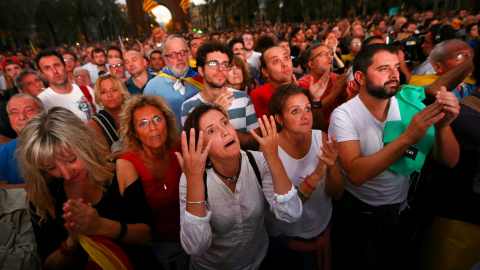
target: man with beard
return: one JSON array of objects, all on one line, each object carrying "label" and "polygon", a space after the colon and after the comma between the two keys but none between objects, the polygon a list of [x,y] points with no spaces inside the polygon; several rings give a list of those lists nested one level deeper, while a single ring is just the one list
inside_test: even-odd
[{"label": "man with beard", "polygon": [[166,66],[161,74],[149,81],[145,88],[144,93],[146,95],[151,94],[160,96],[166,99],[174,113],[180,126],[181,126],[181,119],[180,115],[181,109],[181,105],[187,100],[198,93],[201,90],[203,90],[203,79],[188,65],[188,51],[186,41],[181,37],[177,35],[171,35],[164,40],[161,47]]},{"label": "man with beard", "polygon": [[244,44],[244,53],[248,63],[250,72],[253,79],[259,72],[259,58],[261,55],[261,53],[254,51],[254,45],[255,43],[254,38],[252,34],[248,32],[244,32],[241,36],[243,40]]},{"label": "man with beard", "polygon": [[153,79],[153,75],[147,71],[148,65],[147,60],[143,57],[141,53],[137,51],[132,50],[125,53],[124,57],[125,67],[131,76],[125,83],[125,85],[131,95],[143,94],[145,88],[148,82]]},{"label": "man with beard", "polygon": [[50,85],[51,86],[37,96],[42,100],[45,110],[57,106],[67,108],[75,114],[86,123],[91,117],[97,113],[97,107],[94,101],[94,90],[86,85],[77,86],[69,82],[62,55],[54,50],[42,50],[37,55],[35,61],[40,71],[47,79]]},{"label": "man with beard", "polygon": [[225,45],[214,41],[205,44],[198,50],[197,55],[198,70],[204,81],[204,90],[186,101],[182,104],[181,115],[183,125],[189,113],[199,104],[204,103],[216,104],[224,108],[227,112],[230,122],[234,127],[237,132],[241,146],[245,148],[256,141],[248,132],[254,128],[259,133],[259,126],[253,105],[248,94],[241,91],[237,91],[231,88],[227,88],[225,85],[227,81],[228,71],[232,68],[230,64],[233,58],[233,52]]},{"label": "man with beard", "polygon": [[[338,154],[346,189],[342,197],[336,204],[333,220],[332,243],[333,264],[340,269],[396,269],[395,262],[401,261],[399,249],[400,243],[398,237],[401,211],[407,207],[407,196],[410,184],[409,172],[402,170],[411,168],[401,166],[408,163],[418,171],[422,168],[425,157],[433,146],[433,156],[435,160],[451,168],[459,161],[459,147],[449,125],[459,113],[459,103],[454,94],[446,91],[445,87],[440,87],[434,103],[426,107],[418,104],[425,95],[422,88],[413,87],[408,91],[403,90],[397,95],[399,84],[399,61],[396,48],[383,44],[373,44],[363,49],[358,53],[353,65],[354,76],[359,86],[359,95],[340,106],[332,113],[329,134],[336,136],[338,143]],[[409,96],[409,100],[417,103],[409,108],[404,95],[415,90],[420,94],[415,97]]]}]

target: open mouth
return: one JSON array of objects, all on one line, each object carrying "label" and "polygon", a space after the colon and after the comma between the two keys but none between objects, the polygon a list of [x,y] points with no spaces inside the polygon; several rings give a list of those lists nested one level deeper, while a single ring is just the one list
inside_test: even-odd
[{"label": "open mouth", "polygon": [[161,138],[160,137],[159,135],[158,135],[156,136],[154,136],[149,139],[154,140]]},{"label": "open mouth", "polygon": [[235,142],[235,140],[232,140],[226,144],[225,147],[228,147],[234,144]]}]

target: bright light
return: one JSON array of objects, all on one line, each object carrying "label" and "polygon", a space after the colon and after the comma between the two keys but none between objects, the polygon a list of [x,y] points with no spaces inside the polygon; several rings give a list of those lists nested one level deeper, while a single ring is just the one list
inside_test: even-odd
[{"label": "bright light", "polygon": [[76,45],[79,46],[79,43],[77,41]]},{"label": "bright light", "polygon": [[153,24],[149,25],[153,28],[155,26]]},{"label": "bright light", "polygon": [[126,38],[127,43],[129,40],[129,38]]},{"label": "bright light", "polygon": [[167,23],[172,19],[172,15],[169,9],[166,7],[162,5],[160,5],[152,9],[152,13],[156,16],[156,20],[159,24],[163,23]]}]

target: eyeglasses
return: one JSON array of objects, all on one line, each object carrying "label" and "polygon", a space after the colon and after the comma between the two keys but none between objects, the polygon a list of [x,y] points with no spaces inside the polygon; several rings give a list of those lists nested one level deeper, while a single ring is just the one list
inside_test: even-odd
[{"label": "eyeglasses", "polygon": [[449,58],[449,60],[453,59],[459,61],[463,61],[465,59],[470,58],[473,54],[473,52],[471,51],[466,51],[468,52],[463,52],[454,57]]},{"label": "eyeglasses", "polygon": [[72,62],[75,60],[73,59],[63,59],[65,63],[66,62]]},{"label": "eyeglasses", "polygon": [[144,119],[137,123],[138,127],[141,128],[145,128],[149,127],[152,122],[154,125],[160,123],[162,119],[163,118],[158,117],[154,117],[154,118],[150,120],[148,119]]},{"label": "eyeglasses", "polygon": [[351,45],[354,46],[361,46],[362,42],[355,42]]},{"label": "eyeglasses", "polygon": [[245,42],[249,41],[253,41],[255,39],[251,38],[244,38],[243,41]]},{"label": "eyeglasses", "polygon": [[188,50],[182,50],[179,52],[173,52],[169,54],[165,55],[165,57],[170,58],[178,58],[178,55],[182,56],[182,57],[187,55],[188,54]]},{"label": "eyeglasses", "polygon": [[241,67],[235,66],[231,66],[231,69],[229,70],[236,72],[236,73],[241,72],[242,72],[242,71]]},{"label": "eyeglasses", "polygon": [[334,30],[333,33],[336,33],[334,34],[341,32],[341,30]]},{"label": "eyeglasses", "polygon": [[311,59],[310,61],[312,61],[317,57],[319,56],[323,57],[328,56],[333,57],[334,53],[331,51],[327,52],[321,52],[312,58]]},{"label": "eyeglasses", "polygon": [[124,65],[120,63],[118,64],[114,64],[110,66],[110,69],[115,69],[119,68],[123,66]]},{"label": "eyeglasses", "polygon": [[208,68],[215,70],[219,70],[221,65],[221,70],[230,71],[232,67],[232,66],[228,64],[228,62],[219,63],[218,61],[214,60],[215,61],[210,61],[205,63],[210,67]]}]

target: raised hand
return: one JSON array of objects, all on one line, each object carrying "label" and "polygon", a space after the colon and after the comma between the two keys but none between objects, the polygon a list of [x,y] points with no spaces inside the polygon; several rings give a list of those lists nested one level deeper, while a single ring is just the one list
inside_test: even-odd
[{"label": "raised hand", "polygon": [[330,137],[331,141],[324,143],[322,147],[320,147],[323,153],[321,156],[317,155],[317,159],[318,158],[325,163],[328,168],[331,168],[335,166],[337,161],[338,155],[338,144],[336,139],[333,133]]},{"label": "raised hand", "polygon": [[182,155],[178,152],[175,153],[182,169],[187,179],[191,179],[192,176],[200,176],[200,180],[205,170],[205,165],[211,145],[212,141],[210,140],[204,150],[203,147],[203,132],[200,130],[199,135],[197,146],[195,144],[195,130],[192,128],[190,131],[190,142],[187,142],[186,133],[184,130],[182,133],[181,143],[182,145]]},{"label": "raised hand", "polygon": [[319,101],[327,88],[330,78],[330,70],[326,70],[316,83],[314,83],[314,78],[315,77],[311,76],[310,83],[310,88],[309,90],[313,97],[314,101]]},{"label": "raised hand", "polygon": [[264,155],[266,159],[270,156],[278,156],[278,137],[276,125],[273,115],[272,117],[271,115],[269,120],[264,114],[263,119],[263,122],[261,118],[258,118],[258,122],[261,130],[262,137],[260,137],[253,131],[255,130],[250,130],[250,134],[257,140],[260,145],[260,150]]},{"label": "raised hand", "polygon": [[443,105],[437,102],[436,102],[423,109],[412,117],[412,119],[406,130],[401,136],[406,136],[409,145],[413,145],[422,140],[425,135],[430,127],[440,121],[445,115],[443,111]]},{"label": "raised hand", "polygon": [[437,90],[436,102],[444,106],[442,112],[446,115],[434,125],[438,128],[443,128],[449,126],[454,119],[458,116],[460,108],[458,100],[454,93],[447,91],[443,85],[438,92]]},{"label": "raised hand", "polygon": [[214,104],[219,106],[222,107],[225,112],[226,112],[228,108],[232,106],[234,98],[234,93],[230,92],[226,92],[218,97],[217,99],[213,101]]}]

